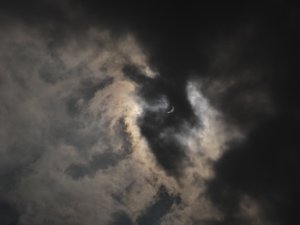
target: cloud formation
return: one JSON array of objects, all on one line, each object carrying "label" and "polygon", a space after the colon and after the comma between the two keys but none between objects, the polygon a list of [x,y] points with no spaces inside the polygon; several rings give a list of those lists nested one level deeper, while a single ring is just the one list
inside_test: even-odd
[{"label": "cloud formation", "polygon": [[[88,30],[84,38],[71,37],[67,43],[49,43],[38,30],[22,25],[17,27],[8,28],[1,40],[2,77],[1,102],[3,106],[1,110],[1,150],[1,187],[3,204],[11,204],[13,208],[8,214],[19,215],[13,218],[20,224],[89,224],[96,221],[102,224],[114,224],[119,218],[129,224],[180,224],[193,220],[199,210],[211,217],[215,218],[213,206],[209,206],[209,200],[200,196],[205,190],[205,179],[212,176],[210,161],[217,160],[223,145],[229,137],[218,137],[218,142],[212,141],[217,135],[222,133],[222,119],[201,94],[201,90],[192,82],[186,87],[187,99],[200,123],[192,125],[189,121],[180,120],[180,105],[169,101],[165,91],[156,87],[159,82],[156,75],[147,64],[147,59],[131,34],[114,40],[108,31]],[[169,115],[166,110],[172,103],[177,109]],[[154,116],[148,122],[149,115]],[[145,132],[146,126],[150,133]],[[126,69],[130,67],[135,70]]]},{"label": "cloud formation", "polygon": [[[240,11],[230,11],[231,17],[225,17],[227,8],[218,11],[215,6],[202,9],[180,7],[179,15],[176,11],[165,13],[165,9],[148,4],[142,10],[126,4],[125,8],[95,2],[73,1],[32,1],[17,6],[11,1],[0,8],[0,103],[0,224],[37,225],[46,224],[83,225],[87,224],[122,225],[249,224],[291,224],[295,219],[296,205],[294,200],[300,185],[296,184],[299,158],[297,141],[299,122],[299,108],[295,102],[297,90],[292,61],[293,38],[279,34],[292,32],[294,23],[288,7],[283,21],[290,21],[286,27],[282,25],[275,29],[267,23],[277,24],[277,20],[265,19],[260,12],[247,7]],[[186,17],[177,17],[187,10]],[[287,48],[274,48],[283,44]],[[213,14],[211,10],[218,12],[219,17]]]},{"label": "cloud formation", "polygon": [[[141,163],[134,163],[133,150],[140,144],[135,118],[140,110],[134,99],[134,85],[126,80],[122,73],[123,63],[131,63],[142,68],[144,63],[142,53],[138,48],[132,37],[128,36],[119,41],[111,41],[109,32],[89,31],[84,40],[70,39],[68,45],[52,47],[42,37],[38,30],[21,25],[7,30],[1,40],[1,58],[2,62],[1,87],[1,160],[1,198],[15,205],[19,214],[19,224],[42,224],[46,223],[61,224],[87,224],[96,221],[103,224],[110,220],[110,214],[122,207],[120,196],[116,200],[110,195],[116,195],[132,183],[143,189],[145,193],[139,193],[147,200],[156,190],[141,180],[150,175],[147,168],[140,170]],[[131,206],[136,211],[146,203],[140,199],[141,203],[137,203]],[[134,191],[125,196],[140,195]],[[140,146],[140,152],[145,150]]]}]

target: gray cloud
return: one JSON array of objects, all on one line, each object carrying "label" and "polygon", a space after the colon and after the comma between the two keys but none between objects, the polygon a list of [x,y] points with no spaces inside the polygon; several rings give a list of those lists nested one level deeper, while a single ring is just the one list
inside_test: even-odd
[{"label": "gray cloud", "polygon": [[[1,40],[1,186],[1,198],[11,204],[19,214],[18,224],[90,224],[94,221],[104,224],[110,222],[110,214],[119,210],[124,210],[124,206],[114,200],[111,195],[118,193],[136,179],[146,179],[148,171],[140,171],[139,166],[132,154],[137,131],[134,126],[136,113],[139,107],[134,100],[134,86],[123,77],[121,68],[124,63],[131,63],[144,68],[143,55],[131,36],[125,37],[117,42],[110,41],[108,32],[90,31],[84,40],[71,39],[68,45],[56,47],[51,47],[38,31],[22,25],[7,29]],[[146,190],[141,192],[137,188],[125,202],[130,202],[134,195],[142,203],[131,205],[133,212],[128,212],[131,216],[139,211],[155,191],[155,188],[140,180],[136,185]],[[3,221],[8,223],[15,213],[7,207],[9,211]],[[76,44],[86,42],[90,43],[78,48]],[[82,175],[90,175],[79,180],[72,180]]]},{"label": "gray cloud", "polygon": [[157,225],[161,224],[161,220],[163,216],[168,213],[168,212],[172,206],[180,203],[180,197],[178,196],[174,196],[170,195],[164,186],[161,186],[158,191],[158,192],[154,198],[153,203],[142,213],[140,217],[138,217],[137,222],[138,225]]}]

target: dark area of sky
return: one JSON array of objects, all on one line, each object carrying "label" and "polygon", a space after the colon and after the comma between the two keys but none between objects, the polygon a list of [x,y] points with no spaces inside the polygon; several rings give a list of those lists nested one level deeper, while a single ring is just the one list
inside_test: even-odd
[{"label": "dark area of sky", "polygon": [[[130,65],[123,70],[131,79],[140,85],[140,93],[146,101],[151,101],[152,95],[147,93],[161,93],[166,95],[177,111],[163,121],[152,112],[148,112],[139,122],[142,134],[146,137],[158,162],[167,173],[173,176],[180,176],[181,161],[185,158],[183,147],[173,139],[157,141],[161,131],[170,127],[178,129],[180,124],[187,122],[192,126],[197,122],[185,93],[185,88],[189,79],[194,78],[232,80],[239,80],[242,72],[248,70],[252,71],[247,78],[250,82],[244,82],[217,98],[210,95],[210,90],[204,88],[204,92],[215,107],[223,113],[229,121],[248,132],[247,140],[242,143],[232,143],[229,149],[214,166],[216,176],[208,185],[209,197],[226,216],[225,220],[215,224],[243,224],[234,215],[239,206],[239,196],[246,195],[260,199],[266,209],[267,217],[283,225],[299,223],[298,211],[299,197],[299,133],[300,118],[299,91],[299,42],[300,12],[296,4],[289,4],[282,1],[276,1],[266,4],[257,4],[251,3],[235,5],[224,4],[200,4],[174,1],[170,3],[141,1],[137,3],[90,1],[69,1],[72,8],[81,12],[72,21],[57,5],[56,1],[47,1],[43,2],[30,0],[20,2],[8,1],[0,6],[0,24],[9,26],[10,22],[8,18],[17,18],[31,25],[56,33],[57,37],[63,39],[70,33],[81,35],[81,31],[93,26],[106,27],[112,30],[115,38],[127,32],[132,32],[149,54],[151,65],[159,71],[160,77],[148,81],[137,73]],[[274,114],[266,114],[257,110],[256,101],[260,102],[259,96],[248,104],[243,101],[244,92],[254,93],[266,91],[274,104]],[[174,200],[163,192],[163,198],[151,206],[148,211],[158,214],[160,205],[167,205],[168,209]],[[221,65],[215,66],[214,62],[219,48],[230,49],[230,45],[235,47]],[[0,203],[1,219],[8,222],[9,214],[16,213],[5,203]],[[115,217],[123,221],[120,224],[132,224],[126,215],[121,214]],[[139,224],[148,219],[147,215],[139,218]],[[157,220],[151,224],[160,224]],[[150,125],[157,123],[156,128]],[[149,221],[142,224],[150,224]]]}]

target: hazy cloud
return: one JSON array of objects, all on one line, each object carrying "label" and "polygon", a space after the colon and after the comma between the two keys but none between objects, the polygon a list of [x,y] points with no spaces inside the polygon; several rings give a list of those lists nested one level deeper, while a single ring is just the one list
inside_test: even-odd
[{"label": "hazy cloud", "polygon": [[118,7],[113,4],[96,1],[31,1],[15,4],[13,0],[3,4],[0,10],[0,125],[0,224],[37,225],[45,224],[64,225],[106,224],[111,225],[157,225],[290,224],[297,219],[296,206],[299,186],[296,181],[299,162],[298,144],[299,110],[297,102],[297,72],[294,67],[298,38],[296,34],[298,11],[289,7],[278,7],[281,17],[277,17],[277,11],[267,14],[264,10],[247,6],[234,9],[214,6],[177,5],[179,12],[161,4],[143,3],[136,4],[118,3]]}]

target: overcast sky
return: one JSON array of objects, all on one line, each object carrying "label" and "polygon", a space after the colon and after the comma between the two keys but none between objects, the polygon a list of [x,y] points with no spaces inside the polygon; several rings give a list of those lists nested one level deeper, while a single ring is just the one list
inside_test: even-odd
[{"label": "overcast sky", "polygon": [[269,4],[205,4],[146,2],[135,3],[73,0],[30,0],[26,1],[4,1],[0,7],[0,225],[7,225],[252,225],[282,225],[299,223],[297,207],[299,200],[299,128],[300,124],[299,89],[299,42],[300,12],[296,5],[276,1]]}]

